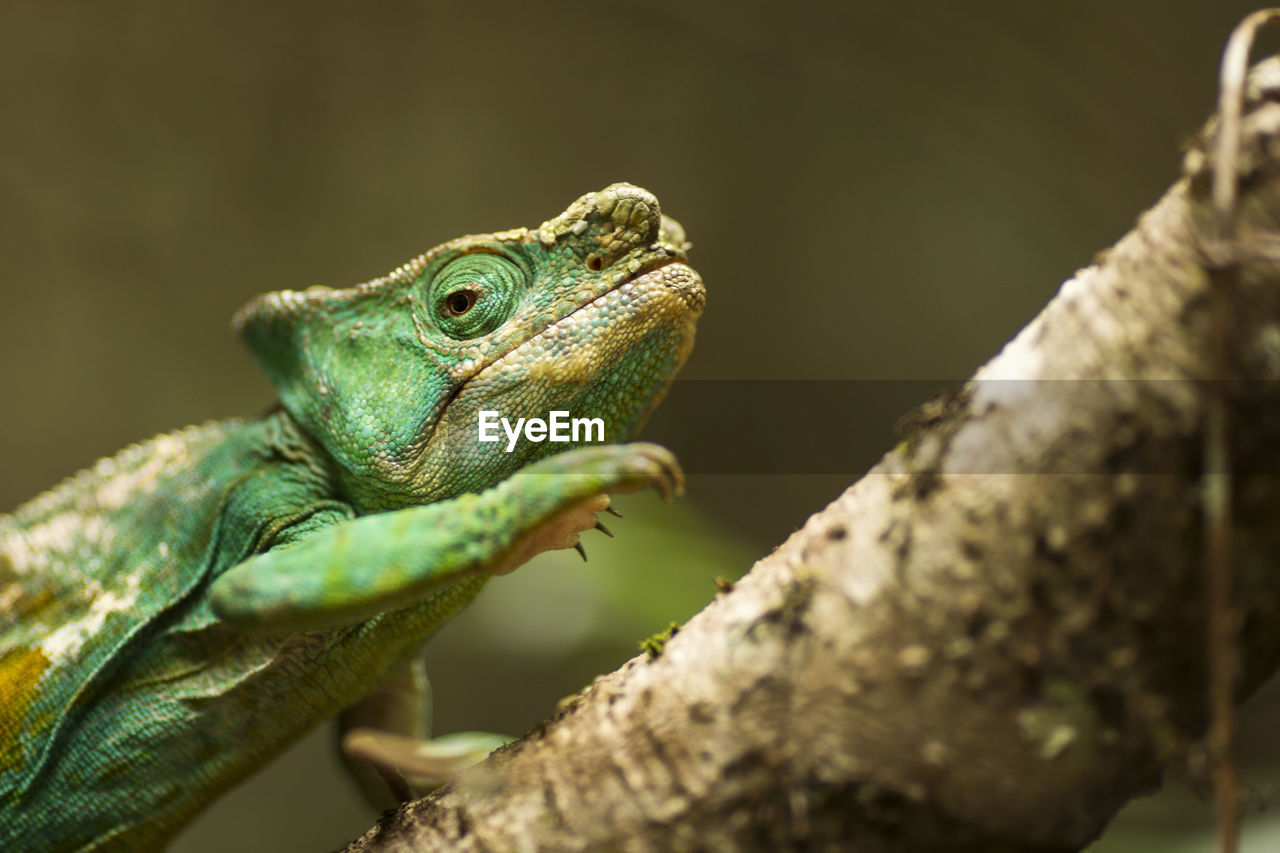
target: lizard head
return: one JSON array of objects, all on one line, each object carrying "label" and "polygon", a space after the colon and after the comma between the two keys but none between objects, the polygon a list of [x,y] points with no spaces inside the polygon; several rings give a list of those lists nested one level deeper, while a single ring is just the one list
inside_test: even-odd
[{"label": "lizard head", "polygon": [[479,412],[491,411],[513,423],[561,409],[574,418],[601,418],[608,442],[633,436],[660,399],[692,347],[695,324],[706,300],[701,278],[686,264],[687,241],[680,225],[660,212],[657,199],[645,189],[619,182],[578,199],[567,210],[538,227],[462,237],[436,247],[381,278],[346,289],[315,288],[262,295],[243,308],[234,321],[295,420],[331,456],[350,499],[361,509],[379,509],[437,500],[490,486],[534,459],[573,445],[521,440],[508,452],[509,440],[479,441]]}]

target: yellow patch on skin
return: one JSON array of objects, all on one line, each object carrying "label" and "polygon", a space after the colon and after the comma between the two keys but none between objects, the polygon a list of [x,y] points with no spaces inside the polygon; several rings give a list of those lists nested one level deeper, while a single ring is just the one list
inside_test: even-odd
[{"label": "yellow patch on skin", "polygon": [[0,772],[20,768],[24,759],[17,734],[25,721],[27,711],[37,694],[37,686],[41,676],[51,663],[39,648],[27,649],[10,649],[0,656],[0,697],[5,697],[0,705]]},{"label": "yellow patch on skin", "polygon": [[10,612],[20,619],[38,619],[45,612],[61,604],[51,590],[45,589],[33,595],[19,598]]}]

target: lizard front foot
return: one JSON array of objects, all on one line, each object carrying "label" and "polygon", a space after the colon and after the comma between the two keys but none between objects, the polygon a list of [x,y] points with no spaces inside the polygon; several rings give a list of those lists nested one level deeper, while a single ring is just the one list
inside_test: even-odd
[{"label": "lizard front foot", "polygon": [[542,459],[485,492],[391,512],[368,515],[333,525],[300,541],[260,553],[231,568],[214,582],[209,596],[215,614],[245,629],[279,633],[348,624],[417,602],[433,590],[468,577],[508,573],[541,551],[576,546],[579,532],[598,526],[594,513],[608,507],[608,494],[654,488],[665,500],[683,491],[683,475],[672,453],[651,443],[586,447]]},{"label": "lizard front foot", "polygon": [[652,487],[665,500],[682,493],[684,486],[683,474],[673,455],[663,447],[648,442],[585,448],[543,460],[513,478],[511,482],[535,498],[544,491],[560,504],[586,494],[585,499],[561,509],[518,541],[509,558],[490,570],[495,575],[509,573],[544,551],[577,548],[585,558],[578,534],[596,528],[612,538],[612,534],[596,517],[596,513],[611,510],[609,493],[625,493]]}]

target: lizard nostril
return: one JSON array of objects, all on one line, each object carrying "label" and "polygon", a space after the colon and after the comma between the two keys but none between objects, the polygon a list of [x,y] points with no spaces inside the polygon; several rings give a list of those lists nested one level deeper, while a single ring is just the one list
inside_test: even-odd
[{"label": "lizard nostril", "polygon": [[599,253],[591,252],[585,257],[585,264],[590,271],[597,272],[601,271],[604,267],[604,262],[603,258]]}]

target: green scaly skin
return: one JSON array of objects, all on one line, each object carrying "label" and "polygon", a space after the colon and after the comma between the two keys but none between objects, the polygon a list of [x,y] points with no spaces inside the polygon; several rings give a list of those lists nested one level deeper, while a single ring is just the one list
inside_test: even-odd
[{"label": "green scaly skin", "polygon": [[685,263],[685,234],[642,188],[618,183],[582,198],[541,227],[464,237],[439,246],[380,279],[345,290],[282,291],[258,298],[235,321],[280,394],[282,407],[261,421],[218,421],[128,448],[0,519],[0,850],[138,849],[159,846],[204,805],[318,723],[374,690],[447,619],[467,604],[491,575],[510,570],[541,549],[570,545],[583,525],[563,531],[564,519],[600,495],[649,487],[678,492],[682,475],[668,451],[646,444],[571,445],[477,441],[477,414],[494,409],[506,418],[545,417],[552,409],[603,419],[609,443],[630,438],[655,406],[688,353],[705,296],[700,279]]}]

